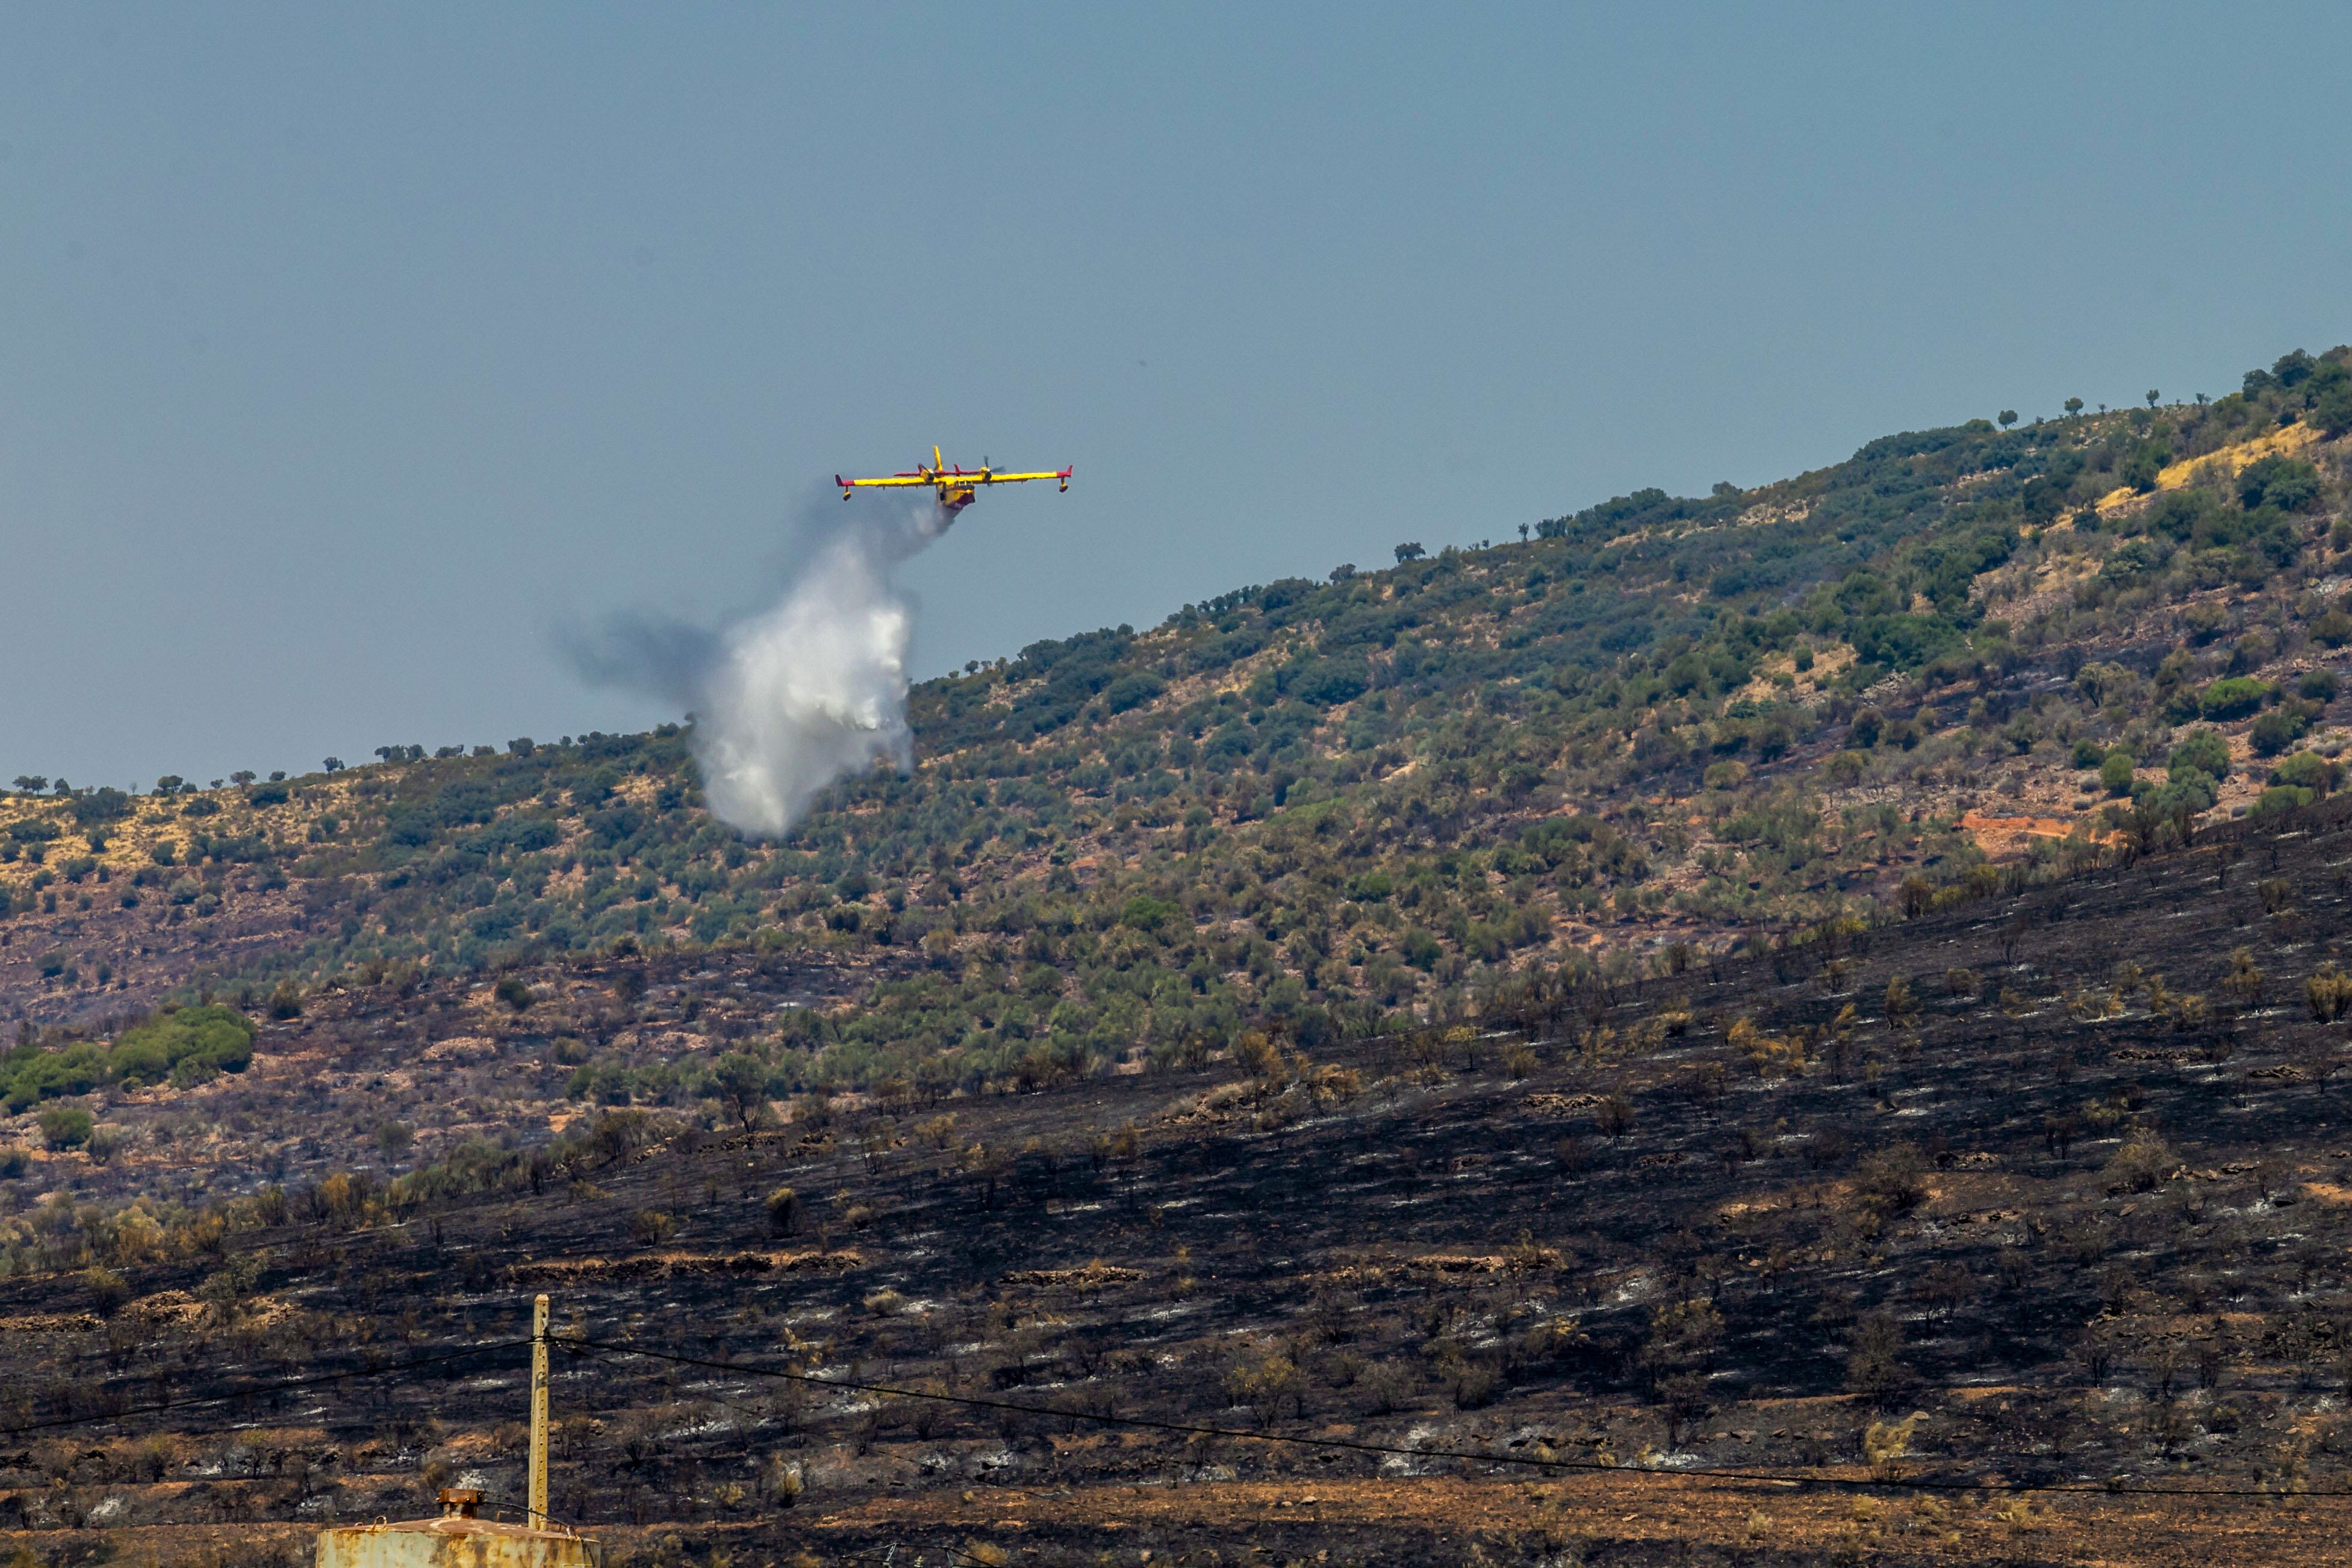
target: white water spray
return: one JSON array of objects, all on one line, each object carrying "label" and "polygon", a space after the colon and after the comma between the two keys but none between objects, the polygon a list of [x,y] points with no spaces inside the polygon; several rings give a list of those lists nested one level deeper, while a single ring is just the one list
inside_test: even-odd
[{"label": "white water spray", "polygon": [[694,741],[709,806],[723,820],[745,833],[770,837],[782,833],[835,778],[879,763],[908,768],[912,751],[905,708],[913,605],[894,579],[895,569],[942,533],[950,519],[929,499],[893,516],[857,515],[814,549],[787,581],[778,603],[716,632],[634,619],[614,622],[597,638],[572,644],[574,661],[591,680],[637,687],[685,703],[695,713]]}]

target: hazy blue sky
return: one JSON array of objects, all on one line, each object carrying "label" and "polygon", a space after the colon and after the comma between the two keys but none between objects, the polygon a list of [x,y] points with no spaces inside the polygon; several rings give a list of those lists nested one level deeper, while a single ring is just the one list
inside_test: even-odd
[{"label": "hazy blue sky", "polygon": [[665,715],[639,700],[582,687],[556,651],[563,626],[626,608],[708,616],[761,600],[835,472],[902,468],[937,440],[963,459],[1078,467],[1073,489],[992,494],[913,568],[924,672],[1279,575],[1384,562],[1397,541],[1471,542],[1637,487],[1758,482],[1840,458],[1870,436],[1998,411],[2231,390],[2248,364],[2352,338],[2352,207],[2337,68],[2352,55],[2352,7],[1479,6],[16,6],[0,13],[0,767],[116,784],[363,758],[373,747],[638,727]]}]

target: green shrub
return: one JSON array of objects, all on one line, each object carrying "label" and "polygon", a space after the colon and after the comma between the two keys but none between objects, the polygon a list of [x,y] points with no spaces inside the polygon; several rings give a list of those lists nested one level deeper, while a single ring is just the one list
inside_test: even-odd
[{"label": "green shrub", "polygon": [[58,1105],[44,1109],[38,1119],[38,1125],[47,1146],[55,1152],[80,1146],[89,1141],[94,1126],[94,1119],[89,1111],[77,1105]]},{"label": "green shrub", "polygon": [[2274,455],[2252,463],[2237,476],[2241,502],[2248,511],[2265,505],[2291,513],[2304,510],[2320,498],[2320,481],[2316,468],[2307,461]]},{"label": "green shrub", "polygon": [[2305,750],[2283,759],[2271,774],[2271,783],[2305,789],[2323,798],[2341,784],[2343,775],[2342,764]]},{"label": "green shrub", "polygon": [[2259,818],[2273,816],[2311,804],[2315,797],[2314,791],[2292,785],[2282,784],[2266,787],[2249,809],[2250,817]]},{"label": "green shrub", "polygon": [[224,1005],[201,1005],[163,1013],[122,1033],[107,1055],[108,1077],[129,1087],[144,1087],[169,1079],[183,1087],[226,1073],[242,1073],[250,1062],[257,1029],[247,1017]]},{"label": "green shrub", "polygon": [[2128,794],[2132,787],[2135,771],[2135,761],[2130,752],[2120,747],[2109,752],[2099,766],[2098,774],[2100,784],[2111,795],[2120,796]]},{"label": "green shrub", "polygon": [[2211,729],[2200,728],[2191,731],[2172,748],[2167,762],[2168,769],[2174,772],[2186,768],[2194,769],[2217,781],[2228,777],[2231,766],[2231,752],[2226,739]]},{"label": "green shrub", "polygon": [[108,786],[101,786],[86,794],[76,796],[70,808],[77,824],[87,828],[129,816],[133,808],[131,797],[123,791]]},{"label": "green shrub", "polygon": [[2308,417],[2310,422],[2331,439],[2352,431],[2352,378],[2340,378],[2319,396]]},{"label": "green shrub", "polygon": [[1167,683],[1149,672],[1138,671],[1121,677],[1111,684],[1103,694],[1105,704],[1110,713],[1122,713],[1153,700],[1164,692]]},{"label": "green shrub", "polygon": [[105,1048],[93,1043],[77,1042],[60,1050],[45,1050],[36,1046],[21,1046],[0,1064],[0,1074],[5,1074],[5,1097],[9,1111],[22,1112],[43,1100],[87,1093],[106,1080]]},{"label": "green shrub", "polygon": [[2165,785],[2149,793],[2147,799],[2149,806],[2159,815],[2169,817],[2184,813],[2193,816],[2212,808],[2219,800],[2219,784],[2213,777],[2194,767],[2184,765],[2170,770]]},{"label": "green shrub", "polygon": [[1128,900],[1122,908],[1119,917],[1120,923],[1139,931],[1157,931],[1182,912],[1177,905],[1148,895],[1139,894]]},{"label": "green shrub", "polygon": [[2072,763],[2076,769],[2089,771],[2097,769],[2104,761],[2106,753],[2095,742],[2086,737],[2076,742],[2072,752]]},{"label": "green shrub", "polygon": [[2227,609],[2218,604],[2201,603],[2190,606],[2183,617],[2190,641],[2200,646],[2210,643],[2231,628],[2231,618]]},{"label": "green shrub", "polygon": [[2271,757],[2284,752],[2299,739],[2304,731],[2305,724],[2301,715],[2284,709],[2276,709],[2263,714],[2255,721],[2249,732],[2249,744],[2259,756]]},{"label": "green shrub", "polygon": [[2245,717],[2258,710],[2274,695],[2275,689],[2268,683],[2250,677],[2231,677],[2214,681],[2203,689],[2197,700],[2199,712],[2208,720],[2223,721]]}]

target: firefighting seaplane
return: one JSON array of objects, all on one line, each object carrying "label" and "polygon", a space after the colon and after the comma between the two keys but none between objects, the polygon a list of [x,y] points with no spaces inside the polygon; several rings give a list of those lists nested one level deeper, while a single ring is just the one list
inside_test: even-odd
[{"label": "firefighting seaplane", "polygon": [[950,520],[976,499],[979,487],[1050,479],[1057,481],[1060,491],[1066,492],[1073,468],[1066,467],[1057,471],[998,472],[985,459],[976,471],[946,465],[940,448],[935,446],[933,465],[885,477],[845,479],[836,474],[835,481],[845,502],[859,489],[929,487],[934,489],[940,509]]}]

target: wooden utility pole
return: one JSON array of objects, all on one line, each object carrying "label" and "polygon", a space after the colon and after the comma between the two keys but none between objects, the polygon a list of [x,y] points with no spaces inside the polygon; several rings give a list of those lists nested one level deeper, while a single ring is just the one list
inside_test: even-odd
[{"label": "wooden utility pole", "polygon": [[548,1530],[549,1358],[548,1335],[550,1317],[550,1298],[543,1293],[535,1298],[533,1317],[527,1524],[531,1530]]}]

